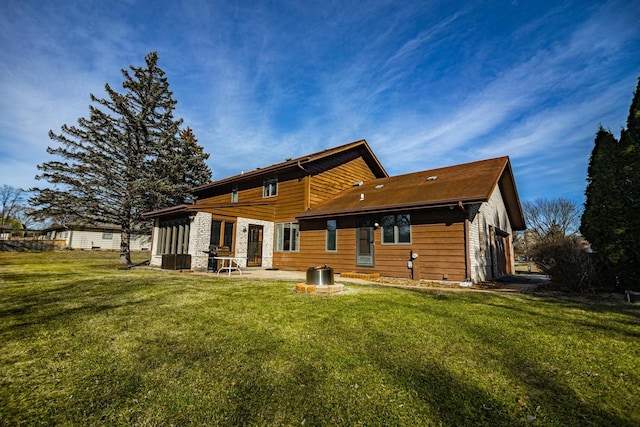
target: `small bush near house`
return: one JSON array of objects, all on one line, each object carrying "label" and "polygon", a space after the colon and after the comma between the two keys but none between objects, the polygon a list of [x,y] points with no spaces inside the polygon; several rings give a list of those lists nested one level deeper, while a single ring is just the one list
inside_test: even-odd
[{"label": "small bush near house", "polygon": [[575,236],[563,236],[552,240],[544,241],[536,245],[531,252],[531,257],[542,273],[550,277],[555,287],[563,291],[585,293],[608,287],[599,280],[603,276],[599,275],[601,268],[592,255],[583,249],[581,240]]}]

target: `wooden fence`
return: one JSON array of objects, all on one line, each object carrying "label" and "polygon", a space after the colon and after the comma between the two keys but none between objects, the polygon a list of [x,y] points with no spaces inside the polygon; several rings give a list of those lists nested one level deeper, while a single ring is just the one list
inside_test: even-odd
[{"label": "wooden fence", "polygon": [[37,252],[57,250],[64,248],[66,244],[66,240],[40,240],[30,239],[20,239],[0,240],[0,251],[19,252]]}]

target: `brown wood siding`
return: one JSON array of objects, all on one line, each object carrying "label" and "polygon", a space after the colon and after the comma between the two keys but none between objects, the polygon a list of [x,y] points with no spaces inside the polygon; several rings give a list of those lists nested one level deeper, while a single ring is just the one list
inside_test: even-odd
[{"label": "brown wood siding", "polygon": [[[300,175],[300,170],[293,173],[278,176],[277,196],[263,198],[263,181],[254,181],[251,188],[240,188],[238,192],[238,206],[229,206],[212,208],[213,211],[228,215],[239,216],[277,222],[285,222],[294,221],[297,214],[307,209],[309,192],[307,179]],[[227,193],[218,195],[199,200],[197,204],[210,205],[231,203],[231,190]],[[258,203],[254,206],[242,206],[243,203]],[[268,205],[259,205],[263,202]]]},{"label": "brown wood siding", "polygon": [[368,181],[376,178],[367,164],[361,156],[342,164],[337,164],[334,168],[318,174],[311,177],[310,188],[310,201],[311,207],[336,195],[347,188],[351,188],[356,181]]},{"label": "brown wood siding", "polygon": [[[264,184],[260,183],[259,187],[255,187],[238,191],[238,202],[258,202],[267,199],[272,199],[263,197],[264,191]],[[229,202],[231,198],[231,194],[227,195]],[[278,191],[279,189],[280,183],[278,183]]]},{"label": "brown wood siding", "polygon": [[[262,187],[259,189],[244,190],[238,197],[239,205],[231,204],[231,193],[215,196],[200,200],[196,203],[199,205],[204,205],[203,211],[234,218],[239,217],[251,218],[268,221],[273,221],[275,209],[274,202],[276,198],[262,198]],[[246,206],[239,203],[254,203],[256,204]],[[220,205],[227,205],[223,207],[208,207],[207,205],[211,206]]]},{"label": "brown wood siding", "polygon": [[260,205],[256,206],[243,206],[233,207],[217,208],[210,210],[216,214],[234,217],[241,217],[267,221],[272,221],[274,214],[274,205]]},{"label": "brown wood siding", "polygon": [[210,197],[203,199],[197,201],[197,204],[215,204],[230,203],[231,201],[231,193],[227,193],[229,194],[218,195],[213,197]]},{"label": "brown wood siding", "polygon": [[329,170],[347,163],[355,159],[360,158],[365,154],[365,150],[349,150],[340,152],[317,160],[304,165],[305,170],[312,175],[316,175],[327,170]]},{"label": "brown wood siding", "polygon": [[[327,264],[333,268],[336,273],[353,271],[379,273],[384,276],[410,278],[412,271],[406,266],[412,252],[418,254],[418,258],[414,261],[414,279],[463,281],[465,277],[464,227],[462,222],[444,222],[412,225],[412,244],[385,245],[381,244],[381,229],[375,230],[374,267],[366,267],[356,266],[356,236],[355,219],[338,219],[337,242],[337,252],[326,252],[326,222],[321,220],[302,222],[300,234],[300,252],[274,252],[274,267],[303,271],[312,266]],[[445,216],[442,212],[425,215],[415,215],[417,220]]]},{"label": "brown wood siding", "polygon": [[299,178],[295,177],[292,179],[287,179],[279,180],[278,185],[275,208],[275,222],[284,222],[295,221],[295,216],[305,210],[306,192],[306,182],[303,177]]},{"label": "brown wood siding", "polygon": [[312,266],[322,265],[326,264],[332,267],[336,272],[345,271],[354,271],[355,261],[355,252],[356,236],[354,228],[349,230],[338,230],[337,236],[338,250],[334,252],[328,252],[325,250],[326,246],[326,230],[314,230],[301,232],[300,247],[300,252],[274,252],[274,265],[278,268],[289,270],[298,270],[303,271]]},{"label": "brown wood siding", "polygon": [[[272,198],[263,198],[263,190],[264,180],[253,180],[253,181],[239,185],[238,192],[238,203],[246,203],[259,202],[267,200],[272,200]],[[221,193],[216,195],[198,200],[197,204],[224,204],[231,203],[232,199],[231,197],[233,185],[229,185],[219,190]],[[279,191],[280,182],[277,186]]]},{"label": "brown wood siding", "polygon": [[[359,152],[347,152],[320,160],[309,165],[306,171],[301,168],[296,168],[271,176],[278,178],[277,196],[263,199],[263,178],[257,178],[238,183],[238,207],[211,208],[213,211],[232,216],[241,216],[277,222],[294,222],[297,214],[305,211],[311,206],[334,196],[345,189],[352,187],[354,182],[375,179],[374,173]],[[213,191],[220,193],[198,200],[198,204],[210,205],[231,203],[231,195],[233,184],[231,183],[222,187],[210,190],[210,195]],[[239,206],[243,203],[260,203],[265,201],[274,203],[271,207],[259,206]]]},{"label": "brown wood siding", "polygon": [[418,225],[412,227],[413,250],[420,255],[415,263],[414,275],[418,278],[430,280],[441,280],[446,279],[456,281],[463,281],[466,275],[464,229],[464,223],[460,222],[449,225],[443,224]]}]

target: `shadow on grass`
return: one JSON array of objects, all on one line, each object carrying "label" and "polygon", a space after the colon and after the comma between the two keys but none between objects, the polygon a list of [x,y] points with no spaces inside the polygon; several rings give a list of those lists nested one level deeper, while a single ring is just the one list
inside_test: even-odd
[{"label": "shadow on grass", "polygon": [[629,418],[621,418],[618,414],[610,412],[600,406],[598,401],[588,401],[582,396],[578,396],[569,384],[565,384],[561,378],[555,372],[544,367],[542,355],[535,351],[526,348],[526,340],[523,346],[513,340],[503,339],[498,331],[488,326],[467,324],[463,326],[467,331],[468,335],[490,349],[492,355],[498,360],[500,367],[508,371],[510,375],[517,383],[525,386],[533,406],[542,408],[538,415],[542,418],[541,422],[547,424],[574,425],[602,425],[631,426],[636,424]]},{"label": "shadow on grass", "polygon": [[[635,307],[620,303],[610,304],[594,303],[594,302],[544,296],[520,295],[519,300],[529,302],[529,304],[513,303],[506,296],[501,300],[487,298],[485,304],[499,310],[512,311],[521,315],[525,315],[538,323],[542,319],[562,325],[573,327],[579,325],[599,331],[610,336],[617,335],[621,338],[640,338],[640,307]],[[591,314],[602,315],[595,318]],[[609,320],[603,323],[603,318]],[[558,305],[562,310],[557,310]]]},{"label": "shadow on grass", "polygon": [[[157,394],[163,395],[163,407],[150,417],[165,421],[170,419],[174,425],[264,425],[279,424],[290,425],[294,419],[299,423],[304,419],[306,410],[314,408],[314,400],[317,396],[318,388],[327,381],[326,376],[313,359],[291,351],[287,343],[276,333],[272,333],[251,322],[247,325],[236,322],[228,323],[211,318],[209,331],[216,331],[215,335],[187,329],[178,333],[157,332],[141,339],[133,353],[136,365],[148,387],[153,386]],[[191,411],[184,411],[185,406],[191,407]],[[316,423],[322,423],[323,419],[318,417]]]},{"label": "shadow on grass", "polygon": [[[95,359],[95,366],[76,370],[80,380],[70,375],[80,404],[73,405],[68,420],[90,424],[110,423],[239,425],[294,424],[391,425],[408,424],[407,419],[452,425],[513,425],[535,415],[540,424],[595,424],[630,425],[630,421],[580,398],[520,343],[497,338],[495,329],[473,320],[464,310],[473,306],[480,317],[491,311],[496,319],[507,311],[518,311],[525,320],[545,315],[556,324],[564,324],[560,314],[554,316],[534,306],[545,301],[532,296],[524,301],[501,296],[414,290],[397,290],[367,296],[366,305],[360,297],[320,298],[292,294],[288,285],[255,286],[235,283],[224,287],[190,281],[172,287],[166,279],[145,276],[135,280],[135,286],[121,283],[128,276],[115,274],[107,279],[101,276],[64,284],[2,292],[1,319],[13,317],[25,324],[59,325],[90,318],[95,314],[128,306],[135,307],[132,312],[125,310],[114,324],[134,318],[136,329],[117,338],[126,343],[115,351],[106,344],[91,350],[111,352]],[[540,415],[488,391],[437,359],[443,350],[426,359],[421,347],[428,339],[411,341],[411,333],[428,335],[431,323],[448,316],[446,326],[437,332],[444,336],[448,328],[478,344],[476,352],[487,347],[515,385],[532,391],[542,408]],[[413,417],[404,418],[397,404],[381,400],[369,401],[361,392],[354,398],[344,376],[350,375],[350,369],[361,370],[375,377],[378,370],[363,368],[368,362],[375,366],[403,392],[415,394]],[[185,292],[186,287],[192,289],[189,303],[181,307],[173,297]],[[290,327],[285,323],[295,321],[297,312],[308,330]],[[324,319],[328,322],[325,336],[312,327]],[[149,299],[159,300],[141,310],[138,305]],[[24,281],[43,279],[40,274],[23,277]],[[68,278],[68,271],[51,280]],[[401,327],[412,328],[409,332],[397,333]],[[272,312],[268,304],[282,305]],[[474,347],[459,347],[473,354]],[[471,354],[477,363],[486,360]]]},{"label": "shadow on grass", "polygon": [[[145,285],[139,281],[133,287],[122,284],[122,275],[103,276],[73,280],[74,273],[66,272],[57,273],[41,272],[34,272],[29,274],[25,274],[16,279],[9,278],[11,285],[3,288],[0,293],[0,319],[6,326],[0,328],[0,333],[5,333],[10,329],[15,333],[17,328],[22,328],[34,325],[50,325],[65,324],[80,315],[89,316],[103,312],[141,303],[144,300],[140,296],[141,291],[157,285],[149,283]],[[3,275],[3,279],[7,280],[7,275]]]},{"label": "shadow on grass", "polygon": [[397,384],[414,391],[417,398],[425,403],[441,425],[457,426],[462,425],[471,425],[510,426],[514,425],[513,415],[508,414],[501,401],[464,378],[457,377],[445,367],[432,362],[409,363],[401,362],[395,362],[389,359],[378,360],[379,365],[387,371]]}]

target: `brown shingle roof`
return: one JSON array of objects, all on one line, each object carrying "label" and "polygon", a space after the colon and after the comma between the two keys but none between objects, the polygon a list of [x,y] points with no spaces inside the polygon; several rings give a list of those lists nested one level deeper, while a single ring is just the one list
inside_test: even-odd
[{"label": "brown shingle roof", "polygon": [[524,228],[524,221],[512,174],[508,156],[491,159],[373,180],[354,187],[341,193],[336,197],[320,204],[305,212],[298,215],[298,219],[306,219],[390,211],[402,209],[406,210],[455,205],[459,202],[465,204],[487,202],[497,185],[500,185],[514,230]]},{"label": "brown shingle roof", "polygon": [[305,167],[309,164],[328,157],[337,154],[350,150],[361,150],[364,157],[375,174],[381,177],[388,176],[386,171],[373,152],[370,148],[367,142],[363,139],[303,156],[296,158],[288,159],[283,162],[257,169],[202,185],[193,189],[195,193],[201,192],[208,189],[255,178],[261,176],[266,176],[286,170],[301,167]]}]

